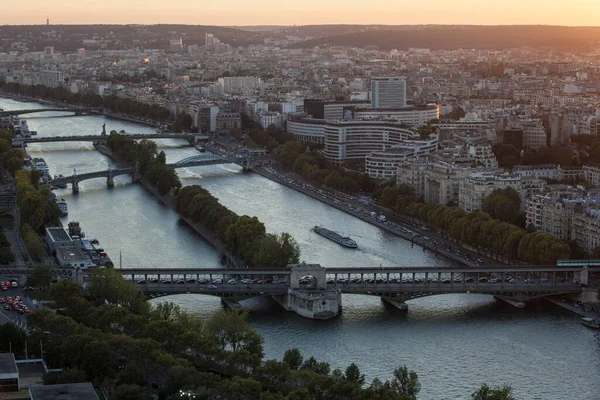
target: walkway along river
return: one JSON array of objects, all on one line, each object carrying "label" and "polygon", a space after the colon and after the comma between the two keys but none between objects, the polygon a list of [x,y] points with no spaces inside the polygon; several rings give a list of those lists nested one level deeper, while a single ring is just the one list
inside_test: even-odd
[{"label": "walkway along river", "polygon": [[[423,387],[419,400],[465,399],[483,382],[495,385],[504,382],[513,386],[519,399],[530,400],[596,399],[600,393],[600,340],[597,333],[580,325],[579,317],[543,303],[519,310],[484,296],[457,294],[431,297],[410,301],[407,314],[385,306],[378,298],[356,295],[343,296],[344,310],[341,317],[331,321],[313,321],[282,311],[279,306],[268,300],[248,301],[245,306],[252,310],[250,321],[265,339],[266,358],[281,358],[286,349],[297,346],[305,356],[313,355],[337,368],[356,362],[369,379],[389,377],[396,365],[405,364],[418,373]],[[329,266],[448,265],[447,261],[351,216],[255,174],[243,174],[237,165],[216,166],[178,170],[184,185],[201,184],[235,212],[257,216],[270,231],[289,231],[299,240],[303,260]],[[85,228],[96,235],[109,254],[123,253],[123,267],[154,266],[218,267],[218,254],[163,204],[127,176],[115,178],[115,187],[108,190],[103,179],[81,182],[79,195],[74,196],[69,188],[56,193],[69,203],[69,220],[79,220]],[[106,157],[94,150],[91,143],[53,143],[28,146],[32,156],[45,158],[53,174],[71,175],[74,168],[83,173],[116,166]],[[97,116],[59,118],[33,114],[26,118],[31,128],[43,136],[74,135],[99,132],[104,121],[109,129],[145,132],[153,129]],[[182,295],[164,298],[202,316],[209,315],[222,307],[219,299],[207,296]],[[310,228],[317,223],[352,237],[360,246],[358,250],[345,249],[311,232]],[[198,153],[180,141],[160,140],[159,144],[170,162]],[[34,107],[34,103],[21,103],[0,99],[0,109]]]}]

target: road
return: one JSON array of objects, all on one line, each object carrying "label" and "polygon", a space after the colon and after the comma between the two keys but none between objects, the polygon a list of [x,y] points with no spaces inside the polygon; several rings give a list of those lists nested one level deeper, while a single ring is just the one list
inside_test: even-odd
[{"label": "road", "polygon": [[[27,323],[26,314],[20,314],[14,311],[6,311],[4,308],[4,304],[1,304],[0,311],[0,326],[10,322],[15,323],[19,327],[26,330],[28,329]],[[23,292],[23,288],[11,288],[6,291],[0,291],[0,298],[3,298],[20,296],[23,301],[29,309],[34,311],[38,308],[37,304],[34,304],[32,299]],[[0,276],[0,280],[4,279]]]}]

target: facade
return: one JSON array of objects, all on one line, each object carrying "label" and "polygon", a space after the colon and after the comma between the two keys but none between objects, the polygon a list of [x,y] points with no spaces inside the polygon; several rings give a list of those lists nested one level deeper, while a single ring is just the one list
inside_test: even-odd
[{"label": "facade", "polygon": [[505,129],[502,134],[502,143],[508,145],[513,145],[516,149],[521,150],[523,149],[523,134],[524,136],[523,130],[519,129]]},{"label": "facade", "polygon": [[65,74],[61,71],[41,71],[39,74],[39,84],[42,85],[53,88],[56,88],[62,85],[65,81]]},{"label": "facade", "polygon": [[241,130],[241,115],[238,113],[228,113],[218,112],[216,119],[216,131],[219,133],[227,133],[234,129]]},{"label": "facade", "polygon": [[266,129],[270,125],[274,125],[279,128],[283,128],[284,119],[284,115],[278,112],[267,111],[263,111],[258,114],[258,120],[261,126]]},{"label": "facade", "polygon": [[398,169],[399,165],[409,160],[413,160],[418,157],[429,155],[437,149],[437,137],[434,135],[428,140],[408,140],[403,144],[395,146],[387,150],[370,153],[365,158],[365,171],[370,177],[375,178],[389,179],[395,177]]},{"label": "facade", "polygon": [[533,226],[536,231],[548,233],[568,242],[571,237],[571,222],[575,211],[575,207],[579,202],[567,199],[554,197],[549,194],[544,195],[536,194],[526,200],[526,227]]},{"label": "facade", "polygon": [[215,106],[204,106],[199,108],[198,113],[198,127],[201,133],[217,132],[217,117],[219,113],[219,107]]},{"label": "facade", "polygon": [[380,77],[371,77],[371,104],[373,108],[398,108],[406,106],[406,78],[402,76],[380,76]]},{"label": "facade", "polygon": [[571,240],[575,241],[580,247],[591,253],[600,245],[600,210],[589,208],[582,209],[572,215]]},{"label": "facade", "polygon": [[548,179],[559,180],[560,173],[559,166],[555,164],[544,164],[540,165],[533,165],[529,166],[523,165],[517,165],[513,167],[512,172],[523,177],[547,178]]},{"label": "facade", "polygon": [[503,189],[510,186],[518,192],[521,198],[522,208],[525,203],[525,197],[520,176],[504,172],[479,172],[470,175],[460,182],[459,193],[459,207],[468,212],[482,209],[483,201],[494,191],[498,189]]},{"label": "facade", "polygon": [[[326,123],[324,129],[324,155],[328,160],[339,164],[344,161],[354,159],[363,159],[369,154],[387,150],[399,145],[403,145],[407,140],[419,140],[420,136],[410,129],[405,125],[397,123],[384,121],[331,121]],[[421,150],[425,152],[433,152],[437,150],[437,140],[430,142],[428,147]]]},{"label": "facade", "polygon": [[305,143],[311,143],[324,144],[324,131],[326,122],[324,119],[302,118],[300,119],[291,119],[287,121],[287,131],[293,134],[295,139]]},{"label": "facade", "polygon": [[430,204],[438,204],[445,205],[451,202],[458,204],[460,182],[478,169],[460,166],[455,164],[426,158],[419,158],[419,159],[407,161],[399,165],[397,170],[396,183],[410,186],[414,191],[416,196],[422,197],[425,203]]},{"label": "facade", "polygon": [[583,169],[584,178],[587,183],[592,187],[600,187],[600,168],[593,166],[584,166]]},{"label": "facade", "polygon": [[547,137],[546,132],[540,121],[534,120],[530,120],[523,124],[523,147],[535,150],[547,146]]},{"label": "facade", "polygon": [[353,114],[353,118],[358,119],[385,119],[394,120],[412,126],[418,126],[439,118],[439,107],[436,103],[431,105],[417,106],[407,106],[400,108],[391,108],[387,109],[377,108],[367,108],[355,107]]}]

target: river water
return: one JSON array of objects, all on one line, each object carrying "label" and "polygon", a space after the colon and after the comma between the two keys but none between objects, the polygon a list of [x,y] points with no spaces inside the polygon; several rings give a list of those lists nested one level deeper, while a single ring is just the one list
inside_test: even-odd
[{"label": "river water", "polygon": [[[483,381],[493,386],[505,383],[514,387],[518,399],[600,399],[600,334],[578,324],[578,317],[543,303],[534,304],[523,310],[514,309],[487,296],[465,294],[436,296],[409,301],[409,312],[403,313],[370,296],[343,295],[343,316],[329,321],[312,321],[284,311],[269,299],[249,300],[243,305],[250,310],[250,323],[264,336],[266,358],[281,358],[287,348],[298,347],[305,356],[314,356],[340,369],[355,361],[369,378],[388,379],[396,366],[404,364],[418,373],[422,384],[420,399],[466,399]],[[258,216],[270,232],[289,231],[299,243],[304,261],[329,266],[433,266],[451,263],[381,230],[299,193],[254,174],[244,173],[234,164],[177,170],[184,185],[200,184],[236,213]],[[217,253],[164,206],[127,176],[115,177],[115,188],[108,189],[103,179],[80,182],[80,193],[74,196],[69,189],[57,190],[57,195],[68,202],[70,216],[63,221],[78,220],[88,237],[96,237],[118,266],[121,252],[123,269],[137,266],[210,268],[218,266]],[[30,144],[27,151],[34,157],[44,157],[52,174],[72,175],[74,168],[79,173],[101,170],[114,165],[108,158],[95,151],[90,142]],[[109,130],[150,133],[154,128],[97,116],[65,117],[58,113],[25,115],[31,130],[38,130],[39,136],[80,135],[100,132],[105,121]],[[165,298],[200,316],[209,316],[221,307],[219,299],[200,295],[179,295]],[[357,251],[347,250],[309,231],[316,223],[347,234],[360,243]],[[199,153],[179,140],[158,140],[159,146],[165,152],[170,163]],[[0,99],[0,109],[43,108],[40,104]]]}]

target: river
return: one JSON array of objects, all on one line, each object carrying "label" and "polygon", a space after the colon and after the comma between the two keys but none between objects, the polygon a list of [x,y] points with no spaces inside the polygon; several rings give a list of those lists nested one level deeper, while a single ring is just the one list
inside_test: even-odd
[{"label": "river", "polygon": [[[514,387],[518,399],[600,399],[600,334],[578,324],[578,317],[542,302],[518,310],[485,296],[464,294],[435,296],[410,301],[407,314],[388,307],[377,298],[357,295],[343,295],[343,316],[330,321],[312,321],[284,311],[269,299],[249,300],[243,305],[250,310],[250,322],[264,338],[266,358],[281,358],[287,348],[298,347],[306,357],[312,356],[341,368],[355,361],[369,378],[388,379],[396,366],[404,364],[418,373],[422,384],[420,400],[465,399],[484,381],[493,386],[505,383]],[[403,240],[304,195],[254,174],[244,173],[235,164],[177,170],[184,185],[200,184],[236,213],[258,216],[270,232],[289,231],[299,243],[304,261],[329,266],[433,266],[451,263]],[[79,195],[73,195],[70,189],[58,190],[57,195],[68,202],[70,216],[63,221],[78,220],[88,237],[96,237],[117,265],[121,252],[123,268],[138,266],[211,268],[218,265],[216,252],[164,206],[127,176],[115,177],[115,188],[108,189],[103,179],[81,182]],[[32,144],[27,148],[32,156],[45,158],[52,174],[70,175],[75,168],[79,174],[114,166],[109,159],[95,151],[90,142]],[[154,128],[97,116],[61,117],[60,113],[25,115],[31,130],[37,130],[40,136],[99,134],[105,121],[109,130],[150,133]],[[218,298],[199,295],[179,295],[165,298],[204,318],[222,307]],[[357,241],[360,247],[355,251],[340,247],[309,231],[316,223],[347,234]],[[179,140],[158,140],[159,147],[166,152],[169,163],[199,153]],[[0,107],[6,110],[44,107],[39,104],[0,99]]]}]

